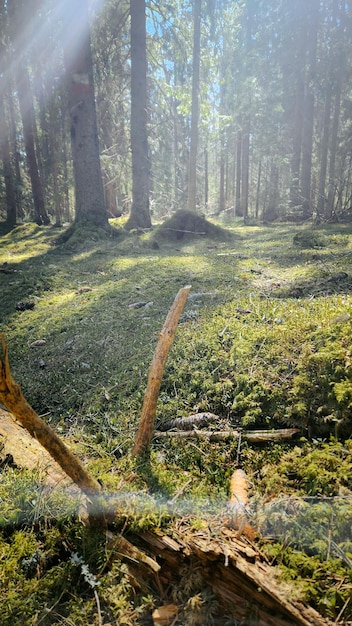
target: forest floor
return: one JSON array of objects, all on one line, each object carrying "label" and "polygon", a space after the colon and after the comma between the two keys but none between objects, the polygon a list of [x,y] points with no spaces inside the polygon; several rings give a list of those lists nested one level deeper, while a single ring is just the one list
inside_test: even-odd
[{"label": "forest floor", "polygon": [[[25,224],[0,237],[0,329],[7,341],[12,372],[29,403],[61,435],[108,492],[113,493],[117,528],[127,534],[187,522],[190,528],[200,529],[227,508],[230,475],[240,466],[246,473],[251,485],[250,505],[253,525],[260,532],[256,544],[291,593],[337,624],[352,624],[352,225],[302,226],[279,224],[267,227],[226,223],[226,229],[174,236],[161,228],[149,233],[125,233],[115,219],[116,239],[88,230],[79,231],[65,244],[57,245],[58,229]],[[125,564],[110,562],[106,545],[75,519],[76,502],[64,493],[45,494],[37,474],[3,460],[0,470],[0,591],[1,623],[8,626],[115,624],[152,624],[151,611],[168,600],[182,608],[172,623],[187,626],[215,623],[216,603],[195,580],[174,591],[135,590]],[[157,427],[167,420],[207,411],[217,415],[216,430],[300,428],[293,442],[252,444],[245,439],[212,443],[205,439],[154,438],[148,470],[131,457],[150,365],[158,336],[177,291],[186,284],[192,286],[165,368],[156,415]]]}]

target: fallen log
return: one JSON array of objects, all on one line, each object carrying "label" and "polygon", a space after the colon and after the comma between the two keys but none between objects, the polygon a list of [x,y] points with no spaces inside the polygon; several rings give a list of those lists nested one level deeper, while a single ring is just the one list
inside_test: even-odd
[{"label": "fallen log", "polygon": [[174,530],[171,537],[158,530],[143,532],[138,537],[138,542],[142,541],[143,549],[158,559],[161,565],[156,582],[156,586],[162,581],[164,589],[168,586],[177,587],[179,577],[192,576],[193,571],[201,572],[203,579],[204,589],[208,586],[216,597],[218,604],[218,610],[213,623],[224,625],[232,623],[255,624],[255,626],[332,626],[332,622],[324,618],[316,611],[302,602],[294,600],[293,588],[283,587],[278,583],[275,568],[268,564],[263,556],[255,547],[244,540],[236,538],[236,533],[228,529],[222,529],[216,534],[213,527],[200,532],[193,531],[184,523]]},{"label": "fallen log", "polygon": [[[260,626],[331,626],[317,612],[301,603],[291,600],[290,593],[277,582],[274,568],[269,565],[255,545],[246,540],[243,535],[238,539],[238,530],[226,529],[222,523],[219,529],[210,528],[203,531],[192,531],[185,521],[170,529],[170,536],[157,529],[126,537],[106,531],[107,545],[111,553],[110,562],[122,557],[137,582],[148,581],[148,585],[153,583],[157,592],[178,584],[178,580],[185,576],[185,571],[192,575],[192,568],[199,566],[204,582],[204,588],[208,586],[217,599],[219,609],[214,624],[221,626],[230,623],[227,616],[234,615],[238,622]],[[0,443],[3,455],[12,455],[15,463],[19,466],[38,471],[45,487],[73,490],[79,497],[80,491],[47,452],[7,411],[0,409]]]},{"label": "fallen log", "polygon": [[155,431],[154,438],[157,439],[166,437],[189,438],[205,439],[212,442],[223,441],[231,439],[238,439],[241,437],[252,443],[257,443],[272,442],[290,439],[301,431],[297,428],[286,428],[288,429],[264,430],[245,431],[233,429],[218,431],[211,431],[192,429],[194,430],[185,430]]}]

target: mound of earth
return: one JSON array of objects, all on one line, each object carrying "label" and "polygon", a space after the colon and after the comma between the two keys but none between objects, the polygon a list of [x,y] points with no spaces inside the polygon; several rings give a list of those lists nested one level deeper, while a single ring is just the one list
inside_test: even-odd
[{"label": "mound of earth", "polygon": [[202,214],[184,209],[178,211],[159,226],[155,230],[153,238],[157,241],[179,242],[192,240],[201,237],[218,240],[228,240],[231,236],[230,232],[208,221]]}]

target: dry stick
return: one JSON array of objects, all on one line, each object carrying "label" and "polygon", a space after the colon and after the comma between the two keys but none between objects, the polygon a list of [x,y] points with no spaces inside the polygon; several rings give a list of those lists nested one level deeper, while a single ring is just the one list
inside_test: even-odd
[{"label": "dry stick", "polygon": [[0,334],[3,352],[3,359],[0,355],[0,400],[33,437],[37,439],[64,471],[83,492],[89,496],[96,495],[101,492],[101,486],[86,470],[80,462],[66,446],[56,434],[49,425],[42,420],[28,403],[22,393],[20,386],[14,380],[11,373],[9,362],[7,345],[3,334]]},{"label": "dry stick", "polygon": [[238,439],[241,437],[252,443],[260,443],[283,440],[292,438],[296,434],[300,432],[300,429],[294,428],[287,428],[289,429],[267,430],[245,431],[234,430],[216,431],[197,430],[181,431],[155,431],[154,436],[156,438],[167,438],[171,437],[180,438],[187,438],[206,439],[210,441],[225,441],[231,439]]},{"label": "dry stick", "polygon": [[159,338],[150,370],[142,410],[140,422],[132,454],[132,456],[141,456],[148,451],[154,430],[155,416],[157,402],[163,373],[168,353],[174,338],[179,318],[186,302],[191,286],[186,286],[180,289],[170,309],[161,332]]}]

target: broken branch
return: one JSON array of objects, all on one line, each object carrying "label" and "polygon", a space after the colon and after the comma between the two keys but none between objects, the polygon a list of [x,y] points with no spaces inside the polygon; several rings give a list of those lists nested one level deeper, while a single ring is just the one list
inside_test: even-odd
[{"label": "broken branch", "polygon": [[0,355],[0,401],[16,418],[27,430],[49,453],[64,471],[83,492],[89,496],[95,495],[101,493],[101,486],[87,471],[80,462],[66,446],[56,434],[51,427],[42,420],[28,403],[23,395],[20,386],[14,380],[11,373],[9,362],[7,345],[3,334],[0,334],[3,353],[3,359]]},{"label": "broken branch", "polygon": [[206,439],[210,441],[222,441],[230,439],[237,439],[241,436],[245,438],[252,443],[258,443],[275,441],[288,439],[292,438],[295,434],[299,433],[301,429],[295,428],[291,428],[287,429],[267,430],[242,431],[238,430],[212,431],[195,430],[183,431],[168,431],[164,432],[160,431],[155,431],[154,438],[170,437]]},{"label": "broken branch", "polygon": [[187,286],[179,290],[170,309],[159,337],[149,374],[146,392],[144,398],[140,422],[132,454],[132,456],[142,456],[148,449],[153,436],[154,428],[156,407],[162,378],[167,357],[174,338],[179,318],[186,302],[191,286]]}]

